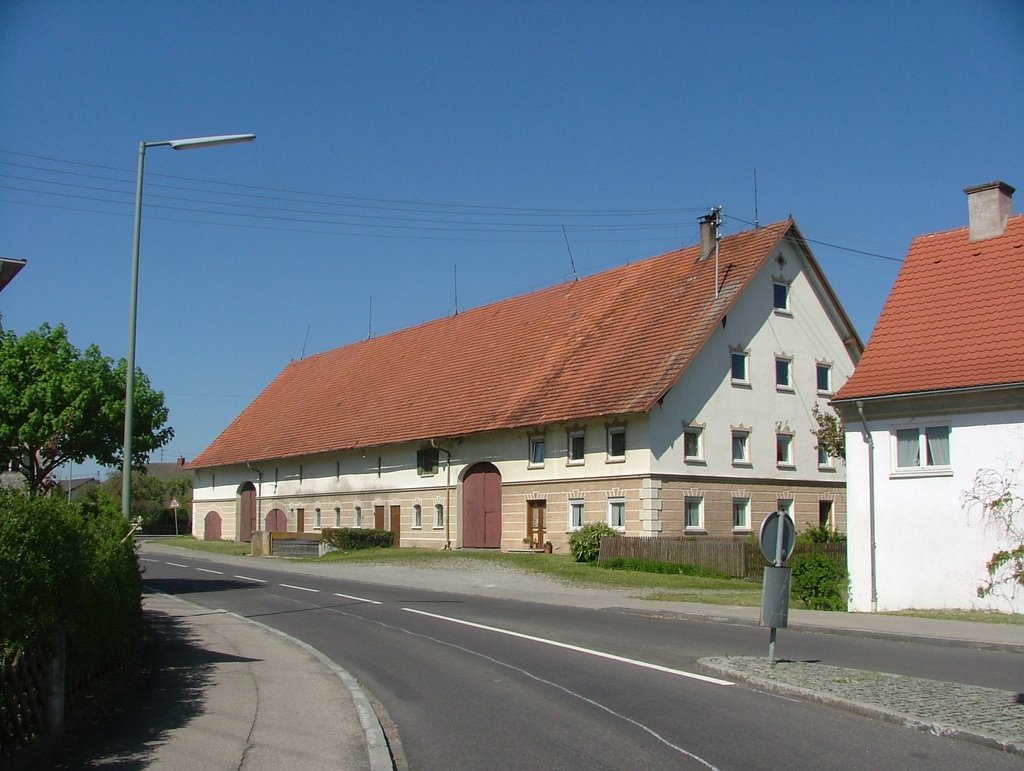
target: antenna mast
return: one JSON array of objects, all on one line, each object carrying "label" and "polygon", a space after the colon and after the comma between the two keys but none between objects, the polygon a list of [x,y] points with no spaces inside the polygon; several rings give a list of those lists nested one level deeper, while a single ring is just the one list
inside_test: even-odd
[{"label": "antenna mast", "polygon": [[574,261],[565,226],[562,224],[562,229],[569,256],[574,281],[578,281],[578,278],[574,263]]},{"label": "antenna mast", "polygon": [[368,323],[368,332],[367,339],[369,340],[372,336],[372,294],[369,298]]},{"label": "antenna mast", "polygon": [[759,228],[758,202],[757,175],[756,168],[754,168],[753,173],[754,195],[754,225],[755,229]]},{"label": "antenna mast", "polygon": [[457,264],[453,265],[454,277],[454,315],[457,316],[459,311],[458,306],[457,279]]}]

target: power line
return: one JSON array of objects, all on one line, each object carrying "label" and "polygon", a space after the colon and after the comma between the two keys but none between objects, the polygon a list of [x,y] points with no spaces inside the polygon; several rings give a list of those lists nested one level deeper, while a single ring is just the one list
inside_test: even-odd
[{"label": "power line", "polygon": [[[858,249],[843,246],[829,242],[810,238],[805,236],[804,238],[807,242],[852,253],[894,262],[899,263],[903,262],[903,258],[898,258]],[[722,215],[728,218],[754,227],[754,223],[742,219],[733,215]]]}]

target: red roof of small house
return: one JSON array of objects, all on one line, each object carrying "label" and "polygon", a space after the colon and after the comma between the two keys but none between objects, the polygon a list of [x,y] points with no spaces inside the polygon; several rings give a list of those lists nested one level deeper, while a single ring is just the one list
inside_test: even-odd
[{"label": "red roof of small house", "polygon": [[970,242],[968,228],[918,236],[913,241],[857,368],[835,397],[837,401],[1024,383],[1024,214],[1009,218],[1002,236]]},{"label": "red roof of small house", "polygon": [[806,247],[791,219],[720,239],[720,294],[714,297],[715,259],[699,260],[699,246],[673,252],[315,355],[289,364],[189,467],[201,468],[517,428],[540,427],[554,423],[646,412],[671,388],[736,299],[783,238],[795,238],[806,252]]}]

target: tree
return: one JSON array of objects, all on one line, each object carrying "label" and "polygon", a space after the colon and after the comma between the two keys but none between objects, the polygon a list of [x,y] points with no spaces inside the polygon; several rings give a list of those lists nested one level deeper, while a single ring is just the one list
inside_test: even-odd
[{"label": "tree", "polygon": [[845,433],[846,429],[845,422],[840,416],[828,408],[820,409],[818,405],[814,404],[811,411],[818,428],[811,431],[817,439],[817,448],[824,450],[829,457],[845,460],[846,456]]},{"label": "tree", "polygon": [[973,487],[962,494],[961,501],[966,510],[980,510],[983,521],[998,530],[1007,543],[1007,548],[997,550],[986,564],[989,579],[976,590],[980,598],[996,594],[1003,588],[1013,591],[1016,587],[1024,586],[1024,499],[1021,494],[1021,484],[1018,479],[1019,468],[1008,461],[1003,470],[981,469],[976,474]]},{"label": "tree", "polygon": [[[68,461],[80,464],[91,458],[102,466],[115,467],[122,465],[126,362],[106,358],[94,344],[81,353],[68,339],[65,327],[45,325],[20,337],[0,327],[0,462],[17,462],[29,492],[38,494],[53,485],[53,471]],[[173,437],[173,429],[166,425],[168,413],[162,392],[153,390],[146,375],[137,369],[135,382],[132,466],[142,468],[151,452],[167,444]]]}]

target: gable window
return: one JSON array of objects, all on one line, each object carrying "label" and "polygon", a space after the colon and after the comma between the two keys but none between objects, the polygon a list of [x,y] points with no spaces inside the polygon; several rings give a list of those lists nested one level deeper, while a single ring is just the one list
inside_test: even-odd
[{"label": "gable window", "polygon": [[439,462],[439,451],[437,448],[430,447],[417,450],[417,471],[420,476],[434,475],[437,471]]},{"label": "gable window", "polygon": [[362,528],[362,511],[361,506],[354,506],[354,528]]},{"label": "gable window", "polygon": [[788,358],[776,356],[775,361],[775,380],[777,389],[784,390],[792,390],[792,375],[791,371],[792,365],[792,360]]},{"label": "gable window", "polygon": [[625,530],[625,500],[622,498],[613,498],[608,500],[608,522],[611,527],[620,530]]},{"label": "gable window", "polygon": [[816,386],[817,392],[821,395],[830,395],[832,392],[832,369],[831,365],[820,362],[816,364]]},{"label": "gable window", "polygon": [[773,306],[776,311],[790,311],[789,285],[786,282],[776,281],[773,284]]},{"label": "gable window", "polygon": [[793,435],[785,433],[777,433],[776,438],[776,461],[779,466],[793,466]]},{"label": "gable window", "polygon": [[946,473],[951,473],[950,464],[950,426],[929,426],[921,428],[916,427],[899,429],[895,431],[896,453],[896,471],[920,471]]},{"label": "gable window", "polygon": [[748,353],[743,351],[733,351],[731,354],[731,382],[735,384],[749,384],[748,365]]},{"label": "gable window", "polygon": [[702,530],[704,525],[703,518],[703,497],[691,496],[685,498],[684,508],[685,512],[685,530]]},{"label": "gable window", "polygon": [[421,529],[422,525],[422,506],[419,504],[415,504],[413,507],[413,522],[412,527],[415,529]]},{"label": "gable window", "polygon": [[608,428],[607,445],[607,460],[624,460],[626,447],[625,438],[625,427],[621,426]]},{"label": "gable window", "polygon": [[545,453],[545,440],[543,435],[535,436],[529,438],[529,467],[541,467],[544,465]]},{"label": "gable window", "polygon": [[733,530],[750,530],[750,498],[733,498]]},{"label": "gable window", "polygon": [[569,530],[575,530],[580,528],[584,525],[585,509],[585,505],[583,499],[574,499],[569,501]]},{"label": "gable window", "polygon": [[704,459],[703,436],[703,427],[685,427],[683,433],[683,451],[684,461],[695,462],[702,462]]},{"label": "gable window", "polygon": [[571,431],[568,436],[568,448],[567,463],[573,465],[582,465],[585,461],[585,435],[583,431]]},{"label": "gable window", "polygon": [[733,464],[750,464],[749,443],[750,432],[743,430],[733,430],[731,434],[731,455]]},{"label": "gable window", "polygon": [[443,504],[435,504],[435,514],[434,529],[444,528],[444,508]]}]

